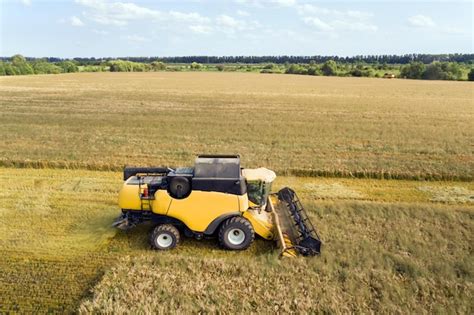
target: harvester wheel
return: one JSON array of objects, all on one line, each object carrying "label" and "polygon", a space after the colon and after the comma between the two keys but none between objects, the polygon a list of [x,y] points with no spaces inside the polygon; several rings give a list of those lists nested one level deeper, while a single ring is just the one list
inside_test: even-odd
[{"label": "harvester wheel", "polygon": [[150,236],[150,241],[153,248],[159,250],[168,250],[176,247],[180,240],[180,234],[177,228],[170,224],[163,224],[155,227]]},{"label": "harvester wheel", "polygon": [[227,249],[234,250],[243,250],[248,248],[254,240],[255,236],[254,230],[252,226],[248,220],[240,216],[236,216],[226,220],[220,228],[219,233],[219,242],[221,246]]}]

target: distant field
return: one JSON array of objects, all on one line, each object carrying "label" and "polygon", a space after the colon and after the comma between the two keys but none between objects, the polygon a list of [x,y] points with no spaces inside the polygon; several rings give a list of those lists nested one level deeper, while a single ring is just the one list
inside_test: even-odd
[{"label": "distant field", "polygon": [[333,312],[468,313],[472,306],[474,268],[472,257],[474,184],[463,182],[431,182],[380,180],[279,177],[275,186],[291,185],[298,193],[314,223],[318,226],[324,241],[323,254],[317,258],[279,259],[273,244],[259,239],[245,252],[230,252],[218,249],[215,239],[198,242],[187,238],[176,250],[167,253],[151,251],[147,242],[149,226],[125,233],[118,232],[109,226],[119,211],[116,204],[117,192],[121,184],[121,173],[75,170],[41,170],[0,168],[0,293],[0,313],[14,311],[22,313],[73,312],[79,308],[84,312],[114,312],[180,311],[184,313],[223,310],[230,312],[307,312],[326,311]]},{"label": "distant field", "polygon": [[63,167],[117,170],[126,164],[167,165],[189,165],[196,153],[240,153],[246,166],[266,165],[282,174],[419,179],[449,179],[472,180],[474,175],[473,139],[474,125],[473,85],[469,82],[394,80],[235,73],[81,73],[77,74],[0,77],[0,163],[7,166]]}]

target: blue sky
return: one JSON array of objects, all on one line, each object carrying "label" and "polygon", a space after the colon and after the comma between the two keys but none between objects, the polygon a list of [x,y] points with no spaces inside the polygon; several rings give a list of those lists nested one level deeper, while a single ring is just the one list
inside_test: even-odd
[{"label": "blue sky", "polygon": [[220,55],[338,55],[343,56],[377,54],[434,53],[473,53],[473,1],[336,1],[272,0],[230,0],[146,1],[122,0],[118,1],[92,0],[50,1],[40,0],[0,0],[0,56],[10,56],[17,53],[27,56],[40,57],[46,56],[69,57]]}]

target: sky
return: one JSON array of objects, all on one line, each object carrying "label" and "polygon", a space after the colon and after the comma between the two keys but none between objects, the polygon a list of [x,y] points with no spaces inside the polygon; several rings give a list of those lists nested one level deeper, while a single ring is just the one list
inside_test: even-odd
[{"label": "sky", "polygon": [[0,56],[10,56],[18,53],[30,57],[63,57],[177,56],[200,55],[227,56],[236,55],[332,55],[344,56],[386,54],[427,53],[473,53],[473,1],[347,1],[263,0],[191,0],[185,1],[115,0],[0,0]]}]

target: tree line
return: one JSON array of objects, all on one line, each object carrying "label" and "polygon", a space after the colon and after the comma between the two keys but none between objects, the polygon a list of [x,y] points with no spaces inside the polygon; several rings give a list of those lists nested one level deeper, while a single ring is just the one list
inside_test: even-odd
[{"label": "tree line", "polygon": [[[289,56],[285,55],[279,56],[186,56],[164,57],[126,57],[114,58],[110,57],[98,58],[93,57],[87,58],[74,58],[70,60],[77,61],[80,65],[96,65],[113,60],[123,60],[142,63],[150,63],[157,60],[167,63],[181,63],[190,64],[194,62],[205,64],[227,64],[234,63],[253,64],[272,63],[277,64],[296,63],[307,64],[311,62],[322,63],[332,60],[338,63],[363,63],[374,64],[378,63],[397,64],[407,64],[413,62],[420,62],[427,64],[437,61],[443,62],[474,63],[474,54],[457,54],[415,54],[393,55],[362,55],[342,57],[340,56],[323,56],[319,55],[309,56]],[[48,62],[55,63],[70,59],[64,59],[55,57],[48,57],[43,59]],[[10,61],[9,57],[0,57],[0,61]],[[37,58],[25,58],[29,61],[33,61]]]},{"label": "tree line", "polygon": [[[306,63],[287,62],[283,63],[264,62],[260,63],[236,63],[232,62],[214,63],[201,63],[199,58],[186,60],[186,63],[164,62],[173,58],[186,58],[184,57],[172,57],[152,60],[147,56],[144,62],[122,59],[110,59],[78,58],[70,59],[48,58],[26,58],[20,55],[15,55],[9,58],[4,58],[0,63],[0,75],[54,74],[76,72],[101,72],[105,71],[116,72],[180,71],[230,71],[311,75],[369,77],[394,77],[414,79],[439,80],[474,80],[474,71],[471,60],[464,62],[451,61],[456,58],[471,56],[469,55],[453,54],[455,55],[416,55],[418,59],[428,58],[424,61],[434,60],[428,63],[417,60],[413,60],[407,63],[365,62],[363,58],[355,59],[351,62],[336,57],[332,59],[310,60]],[[439,61],[433,56],[445,56],[445,61]],[[378,56],[380,60],[389,60],[387,56]],[[237,57],[205,57],[209,58],[239,58]],[[140,60],[141,56],[133,59]]]},{"label": "tree line", "polygon": [[[409,79],[440,80],[460,80],[467,79],[474,82],[474,69],[460,63],[454,62],[446,62],[434,61],[426,65],[418,60],[405,65],[375,64],[376,65],[358,63],[354,64],[344,64],[338,63],[333,60],[329,60],[322,64],[311,63],[309,64],[292,64],[285,69],[285,73],[290,74],[336,76],[371,77],[378,77],[393,78],[395,77]],[[274,69],[279,67],[274,65],[273,67],[267,66],[267,69]],[[465,72],[467,75],[465,79]]]},{"label": "tree line", "polygon": [[69,60],[63,60],[55,63],[51,63],[44,59],[36,59],[32,61],[27,61],[26,58],[21,55],[15,55],[8,59],[11,59],[8,61],[0,61],[0,75],[18,75],[41,74],[53,74],[73,72],[77,72],[79,69],[78,65],[76,62]]}]

